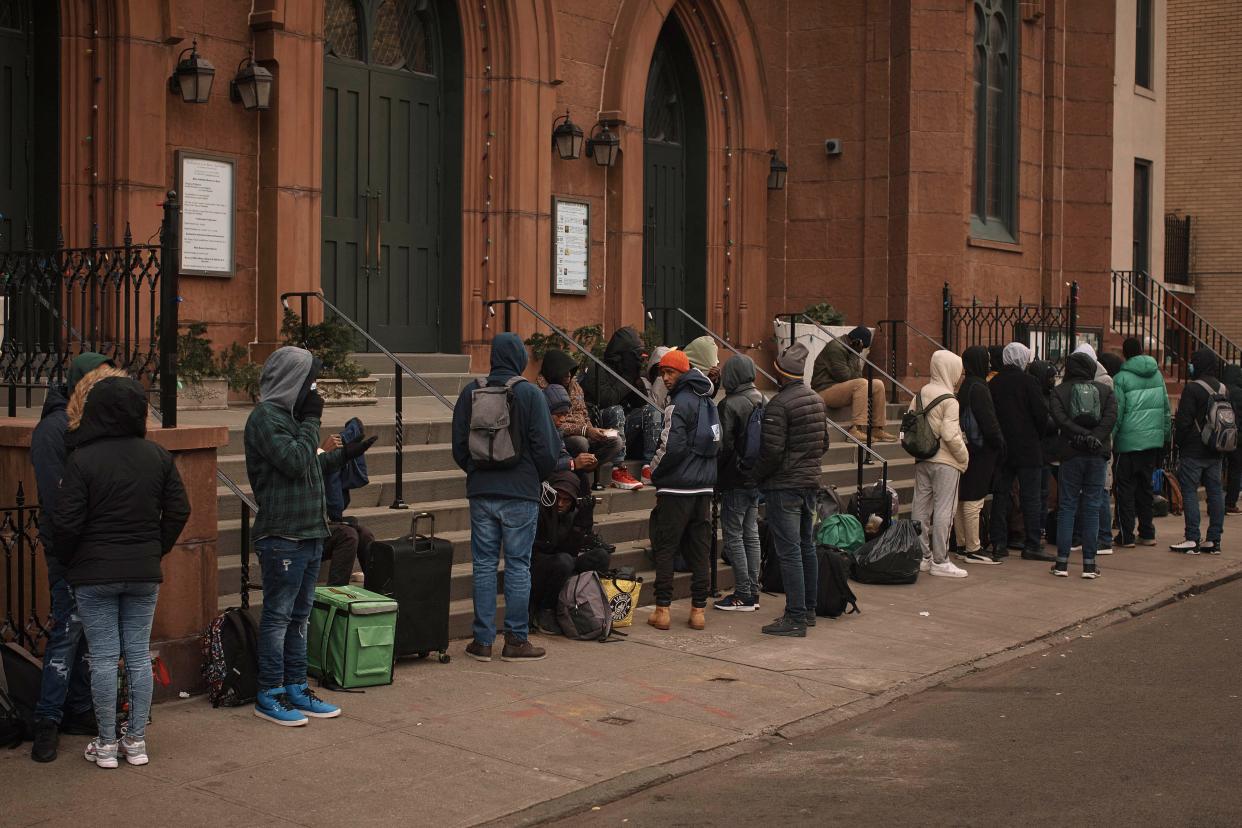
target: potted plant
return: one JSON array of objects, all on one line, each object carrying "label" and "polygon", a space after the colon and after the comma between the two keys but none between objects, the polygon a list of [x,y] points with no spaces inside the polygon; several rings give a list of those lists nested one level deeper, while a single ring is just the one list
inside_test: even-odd
[{"label": "potted plant", "polygon": [[259,381],[261,373],[261,366],[249,360],[248,349],[239,343],[234,343],[219,356],[220,372],[227,382],[229,390],[244,393],[252,402],[257,401],[259,393]]},{"label": "potted plant", "polygon": [[318,390],[327,405],[344,405],[375,404],[378,380],[369,376],[369,372],[351,357],[354,343],[353,332],[346,324],[332,316],[318,323],[304,326],[298,314],[286,308],[281,330],[283,344],[305,348],[321,360],[323,367],[318,383]]},{"label": "potted plant", "polygon": [[181,325],[177,339],[178,409],[183,410],[214,410],[227,408],[228,394],[228,384],[222,374],[211,347],[211,341],[207,336],[207,323],[200,321],[189,321]]},{"label": "potted plant", "polygon": [[[832,339],[826,331],[837,337],[842,337],[854,329],[854,325],[844,324],[844,314],[829,303],[823,302],[810,305],[801,312],[821,326],[823,330],[801,318],[795,319],[797,339],[804,342],[808,347],[810,354],[808,366],[812,364],[819,353]],[[782,350],[791,344],[791,325],[787,318],[779,317],[773,323],[776,342],[778,350]]]}]

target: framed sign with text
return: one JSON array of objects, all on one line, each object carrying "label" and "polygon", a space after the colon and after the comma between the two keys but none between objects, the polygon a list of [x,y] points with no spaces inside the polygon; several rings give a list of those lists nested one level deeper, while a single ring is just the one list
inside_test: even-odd
[{"label": "framed sign with text", "polygon": [[228,156],[180,150],[176,154],[177,172],[177,190],[182,206],[179,272],[183,275],[232,277],[235,271],[234,250],[235,207],[235,160]]},{"label": "framed sign with text", "polygon": [[590,207],[589,202],[553,197],[553,265],[552,294],[588,295],[589,290],[590,218]]}]

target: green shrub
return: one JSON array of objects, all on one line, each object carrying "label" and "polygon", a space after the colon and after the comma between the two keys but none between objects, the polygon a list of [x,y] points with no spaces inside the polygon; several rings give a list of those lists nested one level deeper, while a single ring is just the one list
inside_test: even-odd
[{"label": "green shrub", "polygon": [[827,302],[822,302],[807,307],[804,312],[809,317],[820,325],[831,326],[837,326],[844,323],[844,314]]},{"label": "green shrub", "polygon": [[302,320],[296,312],[286,308],[281,328],[282,341],[284,345],[303,347],[320,359],[323,364],[322,377],[352,382],[369,375],[368,371],[350,357],[355,343],[353,330],[336,316],[331,316],[318,323],[306,326],[304,342]]},{"label": "green shrub", "polygon": [[251,361],[246,347],[238,343],[234,343],[220,355],[219,372],[227,381],[230,389],[247,394],[252,401],[256,401],[259,394],[259,383],[261,372],[261,366]]}]

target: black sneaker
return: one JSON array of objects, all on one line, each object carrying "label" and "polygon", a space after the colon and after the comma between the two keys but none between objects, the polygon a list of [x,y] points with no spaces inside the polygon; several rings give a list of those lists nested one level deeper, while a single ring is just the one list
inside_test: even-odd
[{"label": "black sneaker", "polygon": [[1128,539],[1119,534],[1114,537],[1112,542],[1113,546],[1123,548],[1130,549],[1136,547],[1136,540],[1132,537]]},{"label": "black sneaker", "polygon": [[1054,562],[1057,560],[1056,556],[1043,549],[1027,549],[1022,552],[1022,558],[1026,560],[1030,560],[1046,562]]},{"label": "black sneaker", "polygon": [[34,728],[34,739],[30,757],[37,762],[46,763],[54,761],[58,756],[59,726],[55,720],[44,718],[40,718],[35,721]]},{"label": "black sneaker", "polygon": [[806,612],[804,616],[805,623],[807,627],[812,627],[816,626],[817,618],[815,611],[811,610]]},{"label": "black sneaker", "polygon": [[1068,577],[1068,562],[1055,562],[1050,571],[1054,576],[1061,577]]},{"label": "black sneaker", "polygon": [[1200,554],[1216,555],[1220,555],[1220,546],[1218,542],[1208,540],[1200,544],[1199,548]]},{"label": "black sneaker", "polygon": [[536,619],[537,626],[540,632],[547,635],[561,635],[561,632],[555,611],[551,609],[543,609],[538,612]]},{"label": "black sneaker", "polygon": [[970,564],[999,565],[1004,562],[987,551],[981,549],[973,552],[968,552],[961,557],[965,563]]},{"label": "black sneaker", "polygon": [[1010,556],[1009,550],[1006,548],[994,549],[988,550],[995,559],[1002,560]]},{"label": "black sneaker", "polygon": [[784,615],[769,624],[763,627],[761,632],[770,635],[790,637],[807,637],[807,624],[803,621],[799,621]]},{"label": "black sneaker", "polygon": [[1094,564],[1084,565],[1084,567],[1081,576],[1084,579],[1095,579],[1100,577],[1101,572],[1097,565]]}]

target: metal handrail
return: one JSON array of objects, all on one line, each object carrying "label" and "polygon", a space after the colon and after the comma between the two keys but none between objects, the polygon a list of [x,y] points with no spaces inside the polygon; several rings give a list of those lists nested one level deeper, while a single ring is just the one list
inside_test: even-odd
[{"label": "metal handrail", "polygon": [[301,301],[301,320],[304,342],[306,336],[308,300],[313,297],[393,362],[394,370],[395,429],[394,434],[395,462],[395,487],[394,500],[389,509],[409,509],[408,504],[404,501],[403,468],[404,430],[402,377],[408,375],[452,412],[454,404],[426,380],[331,302],[319,290],[281,293],[282,306],[288,311],[288,297],[297,296]]},{"label": "metal handrail", "polygon": [[521,299],[510,297],[509,298],[484,301],[484,307],[487,312],[487,318],[495,318],[495,305],[504,306],[504,324],[506,332],[512,332],[512,319],[511,306],[516,305],[526,310],[539,321],[601,368],[606,371],[629,389],[649,406],[662,412],[662,408],[652,401],[646,393],[635,386],[594,355],[589,349],[583,347],[567,333],[553,323],[544,315]]},{"label": "metal handrail", "polygon": [[[898,372],[897,357],[897,342],[898,326],[902,325],[925,340],[938,350],[946,350],[944,345],[916,326],[903,319],[887,319],[876,322],[877,331],[889,325],[889,366],[891,371],[895,376]],[[893,385],[890,399],[890,403],[897,403],[897,386]]]},{"label": "metal handrail", "polygon": [[[1207,347],[1213,347],[1197,333],[1187,326],[1173,314],[1168,311],[1161,306],[1159,306],[1160,313],[1169,320],[1173,322],[1178,326],[1202,346]],[[1131,282],[1131,289],[1154,307],[1157,306],[1154,300],[1143,291]],[[1222,336],[1223,341],[1236,348],[1237,346],[1233,344],[1230,340]],[[1178,354],[1178,358],[1187,361]],[[1223,355],[1217,354],[1218,358]]]},{"label": "metal handrail", "polygon": [[[645,309],[647,319],[654,321],[653,312],[658,311],[666,312],[673,311],[678,312],[701,329],[714,340],[725,347],[736,355],[743,356],[749,356],[741,350],[716,333],[702,322],[694,317],[682,308],[662,307],[654,307]],[[778,388],[781,383],[774,375],[765,370],[756,363],[754,368]]]},{"label": "metal handrail", "polygon": [[893,376],[870,360],[859,351],[855,350],[845,339],[834,334],[825,327],[804,313],[785,315],[790,318],[791,330],[791,344],[796,338],[796,327],[798,318],[812,325],[835,341],[841,344],[851,353],[855,355],[866,365],[873,369],[891,382],[895,387],[899,388],[913,399],[916,394]]},{"label": "metal handrail", "polygon": [[[1215,336],[1222,342],[1242,353],[1242,347],[1237,344],[1206,319],[1176,293],[1167,289],[1163,284],[1154,279],[1147,272],[1139,271],[1144,273],[1152,283],[1158,286],[1162,295],[1169,297],[1184,310],[1195,323],[1202,326],[1206,331]],[[1133,288],[1139,289],[1134,283],[1132,276],[1135,271],[1113,271],[1118,274],[1126,277]],[[1206,341],[1196,334],[1195,337],[1202,343],[1206,345]]]}]

